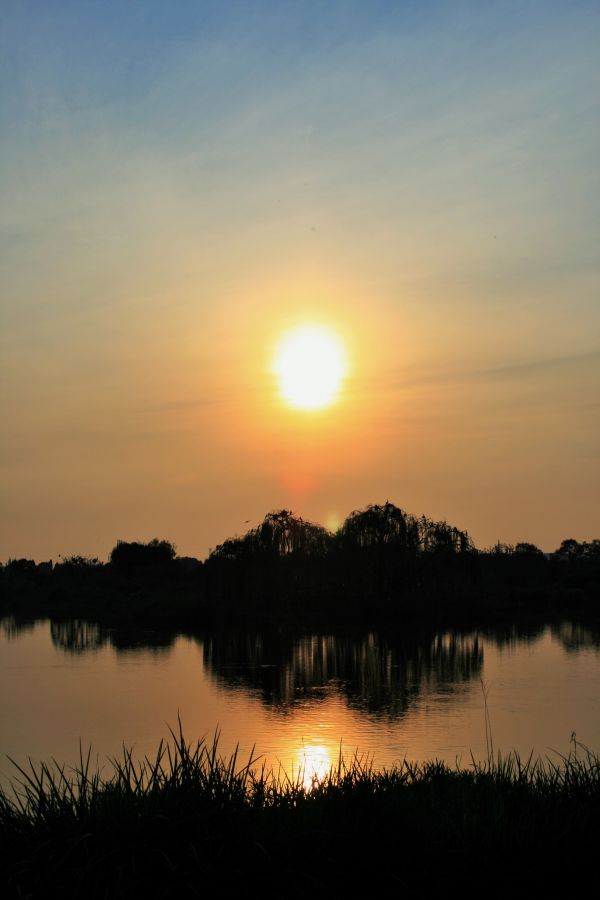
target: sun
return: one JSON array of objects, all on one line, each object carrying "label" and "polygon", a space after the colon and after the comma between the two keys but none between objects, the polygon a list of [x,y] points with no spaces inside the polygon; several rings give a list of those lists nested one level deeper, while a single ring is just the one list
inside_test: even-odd
[{"label": "sun", "polygon": [[285,402],[296,408],[306,410],[317,410],[329,406],[337,399],[343,379],[347,370],[347,361],[343,344],[334,332],[324,326],[306,325],[294,329],[286,334],[279,345],[275,359],[274,370],[279,382],[280,393]]}]

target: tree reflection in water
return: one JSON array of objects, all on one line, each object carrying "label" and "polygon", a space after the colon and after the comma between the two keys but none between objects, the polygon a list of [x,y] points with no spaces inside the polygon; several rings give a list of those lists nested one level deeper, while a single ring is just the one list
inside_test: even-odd
[{"label": "tree reflection in water", "polygon": [[577,622],[564,622],[552,626],[552,633],[554,638],[559,641],[569,653],[578,652],[582,650],[596,650],[600,649],[600,625],[595,628],[591,628]]},{"label": "tree reflection in water", "polygon": [[[522,643],[530,644],[540,639],[549,627],[542,624],[511,625],[468,632],[452,631],[409,632],[394,636],[376,633],[298,635],[288,630],[276,630],[200,633],[168,629],[107,628],[95,623],[75,619],[50,622],[51,639],[55,647],[69,654],[82,654],[110,647],[120,655],[125,653],[166,654],[172,649],[177,638],[183,636],[196,641],[202,651],[205,670],[224,689],[244,689],[259,697],[264,705],[284,716],[306,703],[317,703],[333,695],[342,697],[349,706],[379,716],[402,717],[422,692],[454,692],[470,681],[480,677],[483,669],[484,639],[501,647],[512,647]],[[600,651],[600,627],[573,622],[562,622],[551,626],[551,636],[569,652],[587,649]],[[34,622],[11,616],[1,620],[2,634],[11,641],[34,626]]]},{"label": "tree reflection in water", "polygon": [[180,632],[159,629],[155,630],[144,630],[133,628],[108,629],[95,623],[75,619],[73,620],[51,622],[51,639],[54,646],[66,652],[76,654],[98,650],[105,646],[110,646],[120,654],[126,653],[145,652],[164,653],[171,650]]},{"label": "tree reflection in water", "polygon": [[36,620],[26,619],[21,620],[12,615],[0,619],[0,632],[8,641],[17,640],[23,635],[33,630],[36,624]]},{"label": "tree reflection in water", "polygon": [[97,651],[108,642],[108,635],[99,625],[76,619],[64,622],[52,622],[50,627],[52,644],[58,648],[74,654]]},{"label": "tree reflection in water", "polygon": [[317,702],[335,693],[344,697],[348,704],[369,713],[385,714],[393,718],[403,715],[422,690],[443,687],[450,691],[460,684],[480,676],[483,663],[483,649],[477,635],[444,634],[394,641],[374,633],[357,636],[314,635],[297,639],[262,634],[245,634],[210,637],[204,642],[204,660],[206,666],[223,686],[244,687],[259,695],[266,705],[285,713],[308,701]]}]

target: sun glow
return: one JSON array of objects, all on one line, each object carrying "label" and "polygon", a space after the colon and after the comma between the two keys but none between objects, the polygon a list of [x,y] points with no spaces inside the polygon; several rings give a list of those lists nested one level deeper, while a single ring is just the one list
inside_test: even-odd
[{"label": "sun glow", "polygon": [[347,361],[343,345],[335,333],[325,327],[309,325],[297,328],[285,335],[279,346],[276,356],[274,370],[278,378],[280,392],[285,402],[294,407],[306,410],[317,410],[331,405],[337,398],[342,382],[347,370]]},{"label": "sun glow", "polygon": [[327,747],[323,745],[309,744],[302,747],[298,754],[298,758],[300,778],[302,784],[305,789],[309,791],[319,785],[325,779],[332,769],[332,761],[330,753]]}]

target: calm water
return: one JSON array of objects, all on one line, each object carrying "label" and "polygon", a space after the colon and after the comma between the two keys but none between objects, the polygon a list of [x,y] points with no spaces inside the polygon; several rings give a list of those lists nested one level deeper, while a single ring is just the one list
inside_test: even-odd
[{"label": "calm water", "polygon": [[0,635],[0,779],[13,774],[6,754],[23,763],[28,757],[74,763],[79,753],[79,739],[103,762],[125,744],[134,745],[137,755],[151,754],[180,714],[188,740],[220,732],[220,748],[226,756],[238,742],[244,762],[253,746],[269,766],[320,773],[336,760],[340,749],[372,754],[376,766],[388,766],[403,758],[418,759],[437,757],[452,763],[486,755],[483,689],[485,685],[495,748],[542,755],[568,751],[571,734],[597,752],[600,748],[600,631],[570,623],[524,632],[514,630],[393,636],[373,633],[344,637],[325,634],[297,637],[274,633],[207,636],[109,630],[78,622],[52,624],[47,621],[20,625],[4,619]]}]

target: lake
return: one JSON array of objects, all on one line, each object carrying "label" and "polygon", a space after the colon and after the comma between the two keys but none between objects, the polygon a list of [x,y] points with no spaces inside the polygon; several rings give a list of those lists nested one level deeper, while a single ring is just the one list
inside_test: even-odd
[{"label": "lake", "polygon": [[219,732],[220,753],[228,756],[238,743],[244,763],[252,752],[270,767],[296,773],[303,768],[307,780],[329,769],[341,752],[367,754],[376,767],[388,767],[402,759],[420,760],[437,757],[452,764],[486,756],[486,699],[494,750],[517,750],[522,756],[568,754],[572,735],[596,752],[600,750],[600,629],[571,622],[519,629],[510,627],[471,632],[429,631],[401,633],[295,634],[277,631],[195,635],[160,631],[109,629],[78,621],[17,623],[12,617],[0,622],[0,779],[15,775],[6,755],[23,764],[28,757],[74,764],[79,756],[79,741],[102,764],[125,744],[134,746],[137,757],[152,754],[180,717],[189,741]]}]

